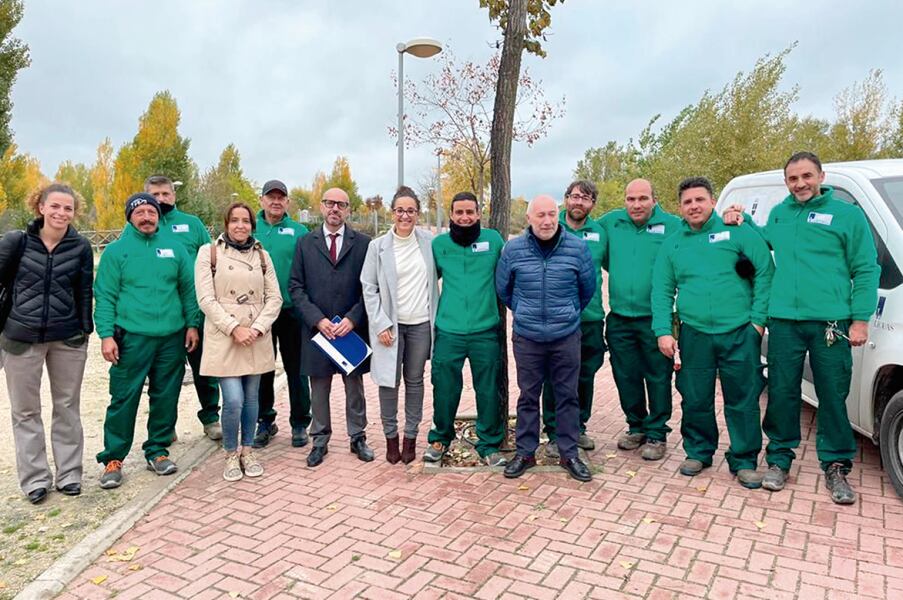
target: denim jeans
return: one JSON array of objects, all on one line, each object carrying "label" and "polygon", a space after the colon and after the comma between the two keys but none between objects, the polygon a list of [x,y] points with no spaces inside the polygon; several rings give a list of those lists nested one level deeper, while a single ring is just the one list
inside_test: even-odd
[{"label": "denim jeans", "polygon": [[222,400],[221,423],[223,434],[223,447],[228,453],[237,451],[239,444],[239,428],[241,446],[250,448],[253,440],[258,414],[258,397],[260,374],[235,377],[223,377],[219,378]]}]

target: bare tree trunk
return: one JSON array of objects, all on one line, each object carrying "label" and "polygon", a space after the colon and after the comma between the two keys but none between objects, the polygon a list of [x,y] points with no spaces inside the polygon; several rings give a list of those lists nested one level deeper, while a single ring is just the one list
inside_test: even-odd
[{"label": "bare tree trunk", "polygon": [[[496,229],[507,241],[510,225],[510,205],[511,191],[510,170],[511,150],[518,83],[527,30],[527,0],[508,0],[508,15],[500,62],[490,139],[491,193],[490,227]],[[497,396],[501,413],[507,422],[509,403],[508,387],[507,322],[506,307],[499,301],[500,326],[499,335],[502,350],[497,388]]]}]

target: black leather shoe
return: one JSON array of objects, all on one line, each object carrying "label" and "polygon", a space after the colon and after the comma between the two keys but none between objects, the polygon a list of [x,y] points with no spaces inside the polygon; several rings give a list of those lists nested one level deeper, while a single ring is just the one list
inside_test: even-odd
[{"label": "black leather shoe", "polygon": [[361,437],[351,442],[350,447],[350,451],[358,457],[360,461],[369,462],[373,461],[375,456],[373,451],[367,446],[365,438]]},{"label": "black leather shoe", "polygon": [[28,493],[27,497],[30,503],[37,504],[45,500],[48,494],[48,488],[37,488]]},{"label": "black leather shoe", "polygon": [[71,483],[64,486],[55,488],[60,492],[65,495],[70,496],[77,496],[81,494],[81,487],[80,483]]},{"label": "black leather shoe", "polygon": [[252,443],[253,448],[258,449],[266,447],[269,443],[272,437],[275,436],[278,431],[278,426],[274,423],[259,422],[258,424],[257,431]]},{"label": "black leather shoe", "polygon": [[558,464],[565,469],[572,478],[582,482],[587,482],[592,480],[592,474],[586,465],[577,457],[567,459],[561,458]]},{"label": "black leather shoe", "polygon": [[298,448],[306,446],[309,442],[309,436],[308,432],[306,428],[297,428],[299,429],[292,428],[292,447]]},{"label": "black leather shoe", "polygon": [[507,478],[517,478],[524,474],[528,469],[533,467],[537,464],[534,456],[524,456],[517,454],[512,461],[507,464],[504,470],[504,476]]},{"label": "black leather shoe", "polygon": [[324,457],[328,452],[328,448],[325,446],[315,446],[311,451],[307,458],[307,465],[310,467],[315,467],[319,465],[323,462]]}]

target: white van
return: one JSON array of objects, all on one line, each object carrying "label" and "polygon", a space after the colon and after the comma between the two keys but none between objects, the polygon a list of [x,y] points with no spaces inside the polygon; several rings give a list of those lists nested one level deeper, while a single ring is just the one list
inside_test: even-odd
[{"label": "white van", "polygon": [[[874,237],[881,269],[878,304],[869,329],[869,340],[866,345],[853,349],[853,372],[850,392],[846,401],[848,415],[853,428],[879,445],[883,466],[899,495],[903,498],[903,285],[903,159],[890,159],[824,164],[825,184],[834,188],[836,198],[852,203],[862,208],[869,222]],[[781,169],[733,178],[723,190],[716,209],[719,215],[731,204],[742,204],[758,225],[764,225],[771,209],[788,196]],[[810,368],[807,360],[802,387],[803,399],[814,406],[818,405]]]}]

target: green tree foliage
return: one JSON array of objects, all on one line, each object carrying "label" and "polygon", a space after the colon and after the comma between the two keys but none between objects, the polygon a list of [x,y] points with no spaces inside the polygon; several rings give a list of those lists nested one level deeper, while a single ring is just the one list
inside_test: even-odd
[{"label": "green tree foliage", "polygon": [[98,145],[95,162],[90,170],[90,179],[94,212],[95,216],[94,229],[101,230],[117,229],[123,226],[124,218],[123,199],[119,202],[113,195],[114,161],[113,155],[114,149],[110,138],[106,138]]},{"label": "green tree foliage", "polygon": [[93,206],[93,194],[91,180],[91,169],[82,163],[74,163],[68,160],[60,163],[53,180],[69,184],[81,197],[82,202],[75,223],[78,229],[82,230],[91,228],[96,219],[96,212]]},{"label": "green tree foliage", "polygon": [[0,157],[0,231],[23,228],[33,216],[31,209],[27,207],[26,201],[29,194],[47,182],[46,177],[41,173],[39,161],[30,155],[19,153],[17,147],[14,143],[9,145]]},{"label": "green tree foliage", "polygon": [[335,187],[341,188],[348,194],[353,211],[359,210],[363,204],[363,200],[359,193],[357,184],[352,177],[349,162],[345,156],[338,156],[333,165],[330,175],[326,178],[323,191],[330,188]]},{"label": "green tree foliage", "polygon": [[882,79],[882,70],[875,69],[870,72],[864,81],[855,83],[841,92],[835,99],[836,122],[830,127],[830,151],[822,158],[826,161],[833,160],[845,160],[849,157],[871,158],[882,155],[882,145],[886,140],[887,133],[891,130],[891,110],[887,104],[887,91]]},{"label": "green tree foliage", "polygon": [[633,146],[632,141],[625,145],[620,145],[615,141],[610,141],[604,146],[590,149],[585,152],[584,158],[578,161],[577,167],[574,172],[575,179],[583,179],[595,182],[599,190],[598,199],[592,213],[592,217],[597,217],[614,208],[620,207],[623,202],[623,191],[629,181],[638,176],[638,152]]},{"label": "green tree foliage", "polygon": [[[546,53],[542,47],[542,42],[546,41],[546,30],[551,26],[551,16],[550,9],[565,0],[527,0],[526,4],[527,20],[527,33],[524,45],[525,50],[542,58],[546,58]],[[507,31],[510,0],[480,0],[479,3],[482,8],[488,9],[490,20],[497,23],[502,31]]]},{"label": "green tree foliage", "polygon": [[236,201],[244,202],[253,208],[258,207],[258,196],[254,186],[244,175],[241,166],[240,154],[234,144],[229,144],[223,149],[216,166],[209,169],[202,177],[197,195],[202,200],[193,212],[206,223],[211,224],[219,223],[227,206]]},{"label": "green tree foliage", "polygon": [[128,196],[143,189],[144,180],[152,174],[161,174],[183,183],[178,192],[179,201],[190,200],[194,194],[197,169],[188,154],[190,140],[179,135],[178,128],[181,116],[176,101],[168,91],[156,93],[144,114],[140,117],[138,131],[133,140],[120,148],[115,161],[112,191],[113,197],[123,202]]},{"label": "green tree foliage", "polygon": [[22,0],[0,0],[0,155],[4,154],[13,142],[13,133],[10,128],[11,114],[13,105],[10,94],[18,72],[30,65],[29,47],[19,39],[12,36],[12,32],[23,16],[24,6]]},{"label": "green tree foliage", "polygon": [[316,203],[313,201],[312,190],[301,186],[290,188],[289,193],[289,197],[295,211],[307,210],[311,210]]}]

